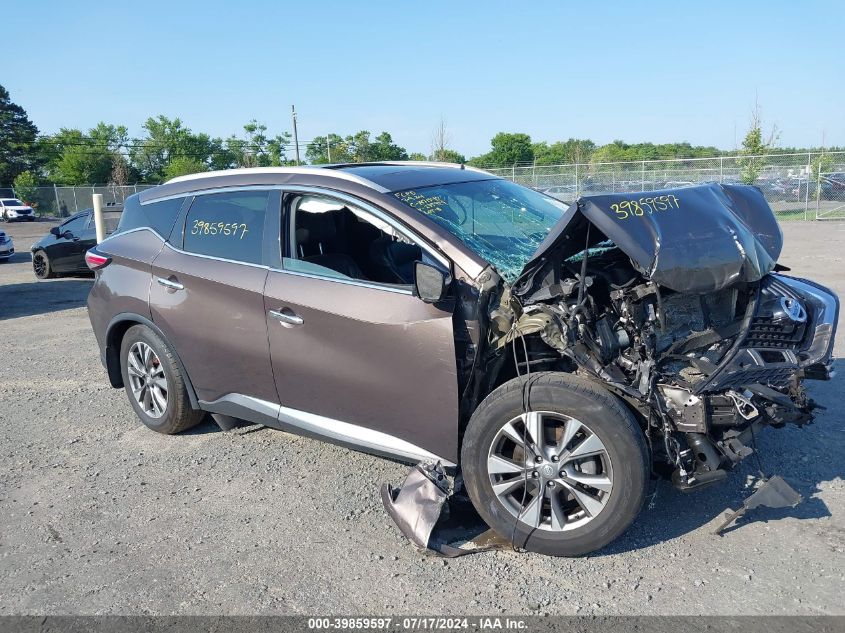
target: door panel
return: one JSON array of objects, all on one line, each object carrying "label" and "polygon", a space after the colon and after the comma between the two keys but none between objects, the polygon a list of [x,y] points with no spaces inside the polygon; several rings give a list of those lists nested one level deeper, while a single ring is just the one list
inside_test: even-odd
[{"label": "door panel", "polygon": [[71,238],[57,237],[55,243],[45,249],[50,260],[52,269],[57,272],[72,272],[79,269],[78,264],[79,259],[84,257],[84,243],[82,238],[88,223],[88,216],[83,216],[67,222],[60,227],[62,231],[69,231],[73,234]]},{"label": "door panel", "polygon": [[231,393],[241,394],[270,402],[278,402],[269,356],[263,294],[267,268],[205,257],[180,251],[166,244],[152,264],[153,278],[150,289],[150,307],[153,321],[158,325],[175,346],[200,400],[211,402]]},{"label": "door panel", "polygon": [[75,270],[86,272],[89,270],[85,261],[85,253],[96,245],[96,231],[92,221],[82,234],[80,239],[76,244],[77,248],[73,259],[70,263],[74,266]]},{"label": "door panel", "polygon": [[[281,406],[378,431],[396,437],[457,464],[458,393],[451,312],[425,303],[408,293],[280,271],[270,270],[265,290],[265,304],[272,362]],[[272,315],[270,311],[287,315],[287,319]]]}]

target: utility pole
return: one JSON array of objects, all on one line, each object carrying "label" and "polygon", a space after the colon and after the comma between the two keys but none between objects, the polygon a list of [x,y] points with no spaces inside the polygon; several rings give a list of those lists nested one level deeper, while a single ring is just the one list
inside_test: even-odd
[{"label": "utility pole", "polygon": [[300,157],[298,140],[297,127],[297,117],[294,105],[292,105],[292,122],[295,147],[296,163],[298,167],[300,164]]},{"label": "utility pole", "polygon": [[328,163],[331,163],[331,158],[330,141],[330,137],[328,133],[326,136],[327,149],[327,153]]}]

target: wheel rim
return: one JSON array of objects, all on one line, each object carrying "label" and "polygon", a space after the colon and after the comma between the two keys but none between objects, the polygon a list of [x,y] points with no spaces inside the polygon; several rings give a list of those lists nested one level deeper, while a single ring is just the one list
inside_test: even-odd
[{"label": "wheel rim", "polygon": [[526,527],[555,532],[571,530],[585,525],[597,517],[606,507],[613,490],[613,472],[609,454],[601,439],[585,424],[574,418],[555,412],[540,411],[523,414],[511,420],[499,430],[490,446],[487,462],[488,475],[494,493],[502,505]]},{"label": "wheel rim", "polygon": [[42,278],[46,276],[47,270],[47,263],[46,259],[44,255],[39,253],[34,256],[33,261],[33,265],[34,271],[37,277]]},{"label": "wheel rim", "polygon": [[147,343],[140,341],[133,344],[129,351],[127,359],[127,367],[131,390],[136,401],[145,414],[153,418],[159,418],[163,416],[167,408],[168,394],[167,381],[164,369],[157,355]]}]

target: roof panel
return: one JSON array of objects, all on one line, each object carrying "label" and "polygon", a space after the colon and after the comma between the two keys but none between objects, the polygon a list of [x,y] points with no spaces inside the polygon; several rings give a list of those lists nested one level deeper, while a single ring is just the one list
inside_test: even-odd
[{"label": "roof panel", "polygon": [[331,169],[353,174],[377,184],[390,191],[397,191],[420,187],[454,183],[494,179],[498,177],[492,174],[472,169],[462,169],[456,166],[433,166],[424,164],[418,165],[406,164],[352,164],[332,166]]}]

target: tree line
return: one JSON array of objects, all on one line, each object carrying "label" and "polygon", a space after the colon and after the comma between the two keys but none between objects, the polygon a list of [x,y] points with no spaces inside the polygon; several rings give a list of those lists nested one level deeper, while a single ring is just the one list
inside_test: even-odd
[{"label": "tree line", "polygon": [[[13,185],[19,192],[47,184],[67,185],[159,183],[177,176],[210,170],[240,167],[278,166],[295,164],[296,148],[289,132],[271,135],[266,125],[253,119],[243,126],[241,134],[222,138],[191,130],[179,118],[151,117],[144,122],[142,136],[131,138],[126,126],[102,123],[88,130],[62,128],[55,134],[41,135],[23,108],[13,102],[7,90],[0,85],[0,185]],[[628,161],[719,156],[726,153],[713,146],[695,146],[685,142],[665,144],[612,142],[601,146],[588,139],[571,139],[554,142],[534,142],[528,134],[501,132],[492,137],[490,151],[468,159],[453,147],[446,123],[442,119],[433,134],[429,152],[410,152],[395,143],[387,131],[374,136],[365,130],[346,135],[331,133],[313,138],[302,146],[304,162],[315,164],[401,160],[433,160],[489,167],[532,164],[543,165]],[[767,138],[763,135],[759,118],[757,107],[741,151],[750,156],[766,152],[803,151],[792,148],[775,148],[776,129]],[[759,163],[749,158],[747,168],[751,182]]]}]

